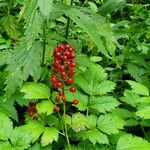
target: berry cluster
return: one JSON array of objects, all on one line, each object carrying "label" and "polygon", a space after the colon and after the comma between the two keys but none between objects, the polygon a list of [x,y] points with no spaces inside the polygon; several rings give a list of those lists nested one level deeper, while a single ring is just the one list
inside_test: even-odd
[{"label": "berry cluster", "polygon": [[[53,70],[53,74],[51,78],[52,86],[54,89],[58,89],[59,90],[58,94],[55,99],[55,101],[58,103],[61,99],[64,102],[66,102],[66,99],[64,91],[64,85],[72,85],[74,82],[74,78],[73,78],[76,73],[75,69],[76,65],[74,58],[77,56],[74,53],[74,49],[68,44],[59,44],[54,50],[54,55]],[[69,88],[70,92],[75,92],[76,90],[76,88],[72,86]],[[59,111],[59,107],[57,106],[55,106],[53,110],[56,112],[58,112]],[[78,104],[78,100],[73,100],[73,104],[76,105]]]},{"label": "berry cluster", "polygon": [[36,106],[37,103],[35,102],[30,102],[28,108],[28,112],[29,114],[32,118],[34,120],[38,118]]}]

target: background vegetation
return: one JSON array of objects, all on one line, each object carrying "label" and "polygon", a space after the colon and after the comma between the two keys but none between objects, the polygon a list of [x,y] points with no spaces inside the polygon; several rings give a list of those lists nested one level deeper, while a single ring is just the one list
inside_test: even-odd
[{"label": "background vegetation", "polygon": [[[150,90],[150,8],[150,4],[149,0],[95,0],[88,1],[72,0],[0,0],[0,150],[54,150],[69,149],[65,136],[62,131],[62,120],[66,121],[69,138],[72,150],[150,150]],[[62,115],[62,107],[60,103],[60,113],[53,112],[53,108],[55,104],[55,93],[52,88],[50,80],[53,58],[53,49],[60,43],[68,43],[73,46],[75,50],[77,67],[76,71],[75,84],[78,90],[73,94],[66,91],[67,97],[66,114],[64,119]],[[80,103],[76,106],[71,105],[72,100],[76,98]],[[33,105],[33,115],[29,111],[32,103]]]}]

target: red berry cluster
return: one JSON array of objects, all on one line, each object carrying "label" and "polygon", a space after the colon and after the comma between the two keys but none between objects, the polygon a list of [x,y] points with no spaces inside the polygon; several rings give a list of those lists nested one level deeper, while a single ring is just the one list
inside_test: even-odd
[{"label": "red berry cluster", "polygon": [[[55,99],[56,102],[59,102],[61,99],[63,102],[67,102],[66,101],[65,93],[63,92],[64,86],[65,84],[70,85],[72,85],[74,82],[74,78],[73,78],[76,73],[75,69],[76,65],[74,58],[77,56],[74,53],[74,49],[68,44],[59,44],[54,50],[54,55],[53,70],[53,74],[51,78],[52,83],[52,87],[55,89],[57,89],[61,88],[61,89]],[[72,92],[75,92],[76,90],[76,88],[72,86],[68,89]],[[59,107],[57,106],[55,106],[54,109],[55,112],[57,112],[59,111]],[[73,104],[76,105],[78,104],[78,100],[73,100]]]},{"label": "red berry cluster", "polygon": [[32,118],[34,120],[38,118],[36,106],[37,103],[35,102],[30,102],[28,108],[28,112],[29,114]]}]

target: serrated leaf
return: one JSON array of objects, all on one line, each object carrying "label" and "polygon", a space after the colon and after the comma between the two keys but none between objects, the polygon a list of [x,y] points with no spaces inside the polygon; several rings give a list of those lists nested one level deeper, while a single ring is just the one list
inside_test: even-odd
[{"label": "serrated leaf", "polygon": [[139,137],[134,136],[127,134],[129,135],[124,135],[120,137],[117,143],[117,145],[116,150],[149,150],[150,148],[150,143],[149,143],[145,140]]},{"label": "serrated leaf", "polygon": [[36,107],[37,108],[37,112],[40,114],[46,113],[48,115],[53,113],[53,109],[54,105],[50,100],[44,100],[40,102],[39,102]]},{"label": "serrated leaf", "polygon": [[68,91],[64,94],[66,94],[67,100],[67,101],[71,102],[75,99],[78,99],[79,102],[78,105],[74,106],[76,107],[80,110],[84,111],[85,110],[86,110],[88,102],[88,96],[79,91],[73,92],[75,93],[71,93]]},{"label": "serrated leaf", "polygon": [[127,81],[128,83],[131,87],[133,92],[140,95],[149,96],[149,89],[145,86],[140,83],[134,81],[128,80]]},{"label": "serrated leaf", "polygon": [[93,129],[85,131],[82,131],[78,133],[77,134],[78,137],[82,137],[84,141],[85,140],[87,139],[95,145],[97,143],[104,144],[108,144],[109,142],[107,136],[98,130],[99,129],[94,128]]},{"label": "serrated leaf", "polygon": [[99,96],[95,97],[97,96],[93,96],[90,98],[89,107],[90,108],[92,108],[98,110],[100,112],[105,113],[106,111],[110,111],[119,105],[119,103],[116,99],[111,96],[107,96],[97,97]]},{"label": "serrated leaf", "polygon": [[23,127],[25,126],[20,126],[22,127],[16,127],[13,131],[11,135],[10,140],[12,144],[15,148],[15,149],[19,150],[26,149],[29,147],[30,147],[31,140],[32,140],[30,136],[28,131]]},{"label": "serrated leaf", "polygon": [[53,0],[38,0],[38,5],[43,16],[47,17],[49,15],[52,10],[52,6]]},{"label": "serrated leaf", "polygon": [[105,115],[101,115],[98,120],[98,128],[102,131],[108,134],[115,134],[119,133],[119,129],[123,129],[123,127],[125,124],[124,120],[123,120],[117,116],[109,114]]},{"label": "serrated leaf", "polygon": [[28,133],[29,131],[29,135],[31,139],[32,143],[36,141],[44,131],[44,127],[42,123],[38,121],[34,120],[27,122],[26,126],[25,124],[25,129],[26,129]]},{"label": "serrated leaf", "polygon": [[90,95],[103,95],[107,93],[107,92],[111,92],[114,88],[115,87],[115,83],[114,83],[110,81],[106,80],[107,74],[106,74],[104,69],[101,67],[97,65],[93,66],[92,68],[88,69],[83,73],[78,76],[76,76],[75,80],[76,82],[84,91],[85,92]]},{"label": "serrated leaf", "polygon": [[88,129],[91,129],[96,127],[97,123],[97,116],[93,115],[90,115],[86,116],[86,117],[88,121],[87,124]]},{"label": "serrated leaf", "polygon": [[85,115],[84,117],[84,115],[80,113],[77,113],[73,115],[72,120],[72,125],[71,126],[74,131],[79,132],[86,129],[87,124],[88,120],[87,119]]},{"label": "serrated leaf", "polygon": [[136,115],[142,118],[146,119],[150,119],[150,106],[146,106],[144,107],[139,109],[136,113]]},{"label": "serrated leaf", "polygon": [[14,150],[14,149],[8,141],[4,142],[5,141],[0,141],[0,150]]},{"label": "serrated leaf", "polygon": [[54,128],[47,128],[49,127],[45,128],[45,130],[41,138],[41,145],[44,146],[45,146],[52,143],[54,141],[56,141],[57,143],[59,132],[58,134],[58,130]]},{"label": "serrated leaf", "polygon": [[141,97],[137,99],[136,100],[137,103],[142,103],[149,104],[150,102],[150,97]]},{"label": "serrated leaf", "polygon": [[29,83],[25,83],[21,89],[20,91],[24,93],[25,93],[25,94],[24,98],[27,99],[48,99],[50,97],[50,93],[49,89],[45,84],[41,83],[27,82]]},{"label": "serrated leaf", "polygon": [[12,132],[13,128],[13,124],[9,118],[4,114],[1,112],[0,113],[0,140],[7,140],[10,136]]}]

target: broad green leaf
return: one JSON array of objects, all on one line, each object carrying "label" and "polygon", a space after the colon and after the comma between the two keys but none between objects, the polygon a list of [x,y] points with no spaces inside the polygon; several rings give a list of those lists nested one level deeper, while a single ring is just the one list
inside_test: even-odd
[{"label": "broad green leaf", "polygon": [[8,141],[3,142],[5,141],[0,141],[0,150],[15,150]]},{"label": "broad green leaf", "polygon": [[69,91],[66,92],[67,101],[71,102],[75,99],[78,99],[79,102],[78,105],[74,106],[76,107],[80,110],[82,111],[86,110],[88,102],[88,96],[83,93],[79,92],[81,91],[77,91],[73,93],[72,93]]},{"label": "broad green leaf", "polygon": [[97,110],[102,113],[105,113],[106,111],[110,111],[119,105],[119,103],[116,99],[111,96],[100,96],[102,97],[98,96],[100,97],[96,96],[93,96],[90,98],[89,107]]},{"label": "broad green leaf", "polygon": [[50,97],[50,93],[49,89],[45,84],[41,83],[27,82],[29,83],[25,83],[21,89],[20,91],[24,93],[25,93],[25,94],[24,98],[27,99],[48,99]]},{"label": "broad green leaf", "polygon": [[13,128],[13,124],[9,118],[4,114],[1,112],[0,113],[0,140],[7,140],[10,136],[12,132]]},{"label": "broad green leaf", "polygon": [[82,137],[83,140],[89,139],[90,142],[95,145],[97,143],[104,144],[108,144],[109,143],[108,140],[107,136],[98,130],[99,129],[94,128],[93,129],[85,131],[80,131],[82,132],[77,133],[77,137]]},{"label": "broad green leaf", "polygon": [[150,119],[150,106],[146,106],[144,107],[139,109],[136,113],[136,115],[142,118],[146,119]]},{"label": "broad green leaf", "polygon": [[[78,85],[79,86],[80,86],[84,92],[90,95],[103,95],[107,93],[108,92],[112,91],[114,89],[115,85],[113,82],[109,81],[106,80],[107,75],[102,67],[101,67],[97,65],[93,66],[92,68],[88,69],[83,73],[77,76],[76,75],[75,81]],[[100,86],[105,86],[103,87]]]},{"label": "broad green leaf", "polygon": [[150,102],[150,97],[141,97],[137,99],[136,102],[138,103],[142,103],[149,104]]},{"label": "broad green leaf", "polygon": [[97,5],[93,2],[88,2],[89,5],[92,11],[96,13],[98,10]]},{"label": "broad green leaf", "polygon": [[115,12],[120,9],[121,9],[125,6],[126,2],[125,0],[108,0],[100,7],[99,12],[104,15],[105,14]]},{"label": "broad green leaf", "polygon": [[98,128],[102,131],[108,134],[115,134],[119,133],[119,129],[123,129],[123,127],[125,124],[124,120],[123,120],[117,116],[109,114],[105,115],[101,115],[98,120]]},{"label": "broad green leaf", "polygon": [[95,115],[90,115],[86,116],[86,117],[88,121],[87,124],[87,128],[90,129],[95,128],[97,124],[97,116]]},{"label": "broad green leaf", "polygon": [[54,141],[56,141],[57,143],[58,137],[59,134],[57,129],[50,127],[52,128],[47,128],[49,127],[45,128],[45,130],[41,138],[41,145],[44,146],[45,146],[52,143]]},{"label": "broad green leaf", "polygon": [[145,140],[139,137],[134,136],[127,134],[129,135],[124,135],[120,137],[117,143],[117,145],[116,150],[149,150],[150,148],[150,143],[149,143]]},{"label": "broad green leaf", "polygon": [[32,143],[36,141],[44,131],[44,127],[42,123],[38,121],[34,120],[30,120],[32,121],[27,122],[26,126],[25,124],[25,128],[29,133],[29,135],[32,141]]},{"label": "broad green leaf", "polygon": [[0,66],[6,64],[9,60],[11,56],[11,52],[7,50],[0,52],[0,58],[1,62],[0,60]]},{"label": "broad green leaf", "polygon": [[87,119],[85,115],[84,117],[84,115],[80,113],[77,113],[73,115],[72,120],[72,125],[71,126],[74,131],[79,132],[86,129],[87,124],[88,120]]},{"label": "broad green leaf", "polygon": [[128,83],[131,87],[133,92],[140,95],[149,96],[149,89],[145,86],[140,83],[134,81],[128,80],[127,81]]},{"label": "broad green leaf", "polygon": [[26,149],[31,146],[30,145],[30,144],[32,140],[30,136],[29,131],[26,130],[24,126],[20,126],[22,127],[16,127],[13,131],[11,135],[10,140],[12,144],[15,148],[17,150],[21,150]]},{"label": "broad green leaf", "polygon": [[49,115],[53,113],[53,109],[54,105],[50,100],[44,100],[40,102],[39,102],[36,107],[37,108],[37,112],[40,114],[47,113],[45,114]]},{"label": "broad green leaf", "polygon": [[47,17],[49,15],[52,10],[52,6],[53,0],[38,0],[38,5],[43,16]]}]

